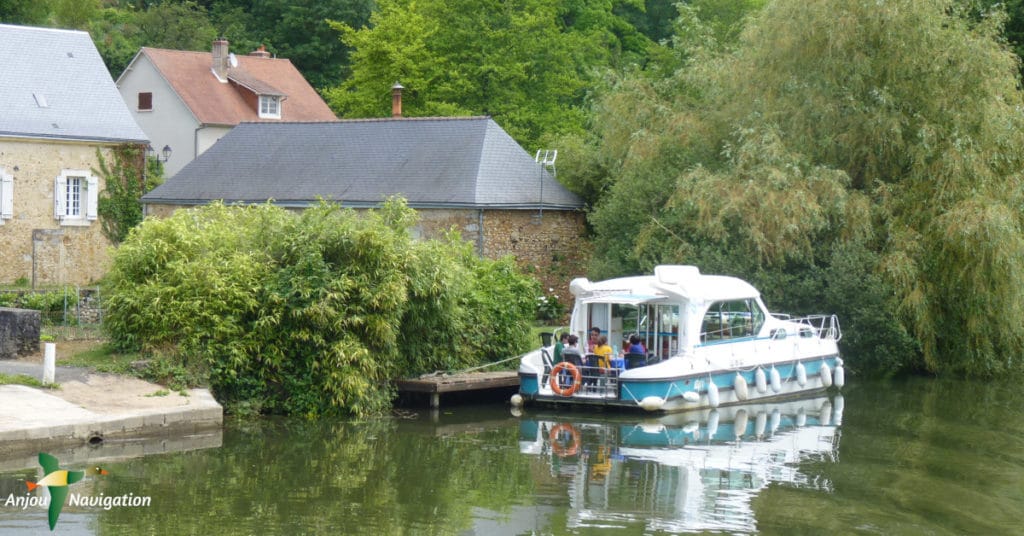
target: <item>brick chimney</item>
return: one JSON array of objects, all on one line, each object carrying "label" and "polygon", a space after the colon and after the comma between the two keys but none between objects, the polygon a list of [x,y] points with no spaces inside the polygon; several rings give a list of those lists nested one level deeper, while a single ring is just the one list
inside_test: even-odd
[{"label": "brick chimney", "polygon": [[251,56],[263,58],[270,58],[271,54],[267,51],[266,52],[265,46],[261,44],[256,50],[252,51],[249,55]]},{"label": "brick chimney", "polygon": [[229,65],[229,41],[221,36],[213,41],[212,50],[212,70],[219,80],[226,82],[227,78],[227,73]]},{"label": "brick chimney", "polygon": [[397,80],[392,87],[392,118],[398,118],[402,117],[402,91],[404,88]]}]

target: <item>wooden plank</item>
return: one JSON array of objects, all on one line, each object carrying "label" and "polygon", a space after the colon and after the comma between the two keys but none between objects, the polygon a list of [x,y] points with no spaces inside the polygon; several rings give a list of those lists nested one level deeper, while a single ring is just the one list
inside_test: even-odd
[{"label": "wooden plank", "polygon": [[453,375],[443,375],[422,377],[418,379],[410,379],[398,380],[394,382],[400,391],[426,393],[446,393],[501,388],[514,387],[519,385],[518,373],[514,371],[504,371],[500,372],[491,372],[469,373]]}]

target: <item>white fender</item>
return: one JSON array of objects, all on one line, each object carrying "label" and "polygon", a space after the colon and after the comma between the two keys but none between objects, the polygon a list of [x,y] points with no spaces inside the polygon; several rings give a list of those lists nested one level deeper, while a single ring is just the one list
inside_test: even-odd
[{"label": "white fender", "polygon": [[823,362],[820,369],[819,374],[822,382],[822,386],[827,388],[831,386],[833,381],[831,368],[827,364]]},{"label": "white fender", "polygon": [[796,374],[797,382],[800,387],[804,387],[807,383],[806,370],[803,364],[798,362],[796,366]]},{"label": "white fender", "polygon": [[763,369],[759,367],[755,373],[755,382],[756,388],[759,393],[763,394],[767,392],[767,380],[766,375]]},{"label": "white fender", "polygon": [[843,365],[839,362],[833,372],[833,383],[836,387],[840,388],[844,386],[845,382],[845,373]]},{"label": "white fender", "polygon": [[781,379],[780,374],[777,369],[773,366],[769,372],[769,379],[772,390],[777,393],[781,391]]},{"label": "white fender", "polygon": [[516,393],[511,396],[510,403],[515,408],[522,407],[523,403],[523,398],[520,394]]},{"label": "white fender", "polygon": [[683,399],[691,403],[695,403],[699,401],[699,394],[694,391],[686,391],[683,395]]},{"label": "white fender", "polygon": [[719,423],[719,414],[717,410],[712,410],[709,414],[707,424],[707,430],[708,438],[713,440],[717,432],[718,427]]},{"label": "white fender", "polygon": [[661,409],[665,403],[665,399],[657,396],[649,396],[644,398],[639,402],[639,406],[643,409],[647,411],[656,411]]},{"label": "white fender", "polygon": [[748,417],[746,409],[740,409],[737,413],[734,422],[734,431],[737,441],[745,434],[748,423]]},{"label": "white fender", "polygon": [[780,425],[781,421],[781,413],[778,408],[774,408],[770,416],[769,431],[774,435],[777,431]]},{"label": "white fender", "polygon": [[819,415],[819,424],[822,426],[828,426],[831,424],[832,410],[832,406],[830,402],[826,400],[822,405]]},{"label": "white fender", "polygon": [[804,427],[806,424],[806,414],[804,408],[799,408],[796,416],[795,423],[797,427]]},{"label": "white fender", "polygon": [[717,408],[720,402],[719,393],[717,386],[713,381],[709,381],[707,391],[708,402],[709,406],[713,408]]},{"label": "white fender", "polygon": [[759,411],[755,419],[755,436],[760,439],[764,437],[765,432],[767,423],[767,414],[763,411]]},{"label": "white fender", "polygon": [[733,386],[735,393],[737,399],[743,401],[747,400],[749,395],[747,383],[745,379],[737,372],[734,378]]}]

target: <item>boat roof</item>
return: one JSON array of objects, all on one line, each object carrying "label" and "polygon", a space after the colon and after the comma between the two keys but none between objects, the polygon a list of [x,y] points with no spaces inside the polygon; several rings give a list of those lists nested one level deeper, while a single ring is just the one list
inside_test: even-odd
[{"label": "boat roof", "polygon": [[577,299],[585,303],[623,303],[634,304],[655,302],[670,299],[680,299],[691,302],[709,302],[753,298],[757,298],[761,295],[753,286],[741,279],[730,276],[701,274],[697,267],[682,265],[658,265],[654,271],[654,275],[632,276],[592,282],[585,278],[576,278],[570,285],[570,290]]}]

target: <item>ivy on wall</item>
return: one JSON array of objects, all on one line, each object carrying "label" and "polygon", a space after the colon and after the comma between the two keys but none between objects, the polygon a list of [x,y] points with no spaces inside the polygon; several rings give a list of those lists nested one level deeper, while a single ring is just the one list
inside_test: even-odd
[{"label": "ivy on wall", "polygon": [[124,144],[114,148],[111,152],[113,159],[109,165],[101,150],[97,149],[97,159],[99,163],[99,170],[93,169],[93,173],[103,176],[106,186],[99,196],[98,213],[103,233],[113,244],[119,244],[127,238],[129,231],[143,220],[141,196],[163,182],[163,165],[158,160],[146,158],[143,145]]}]

